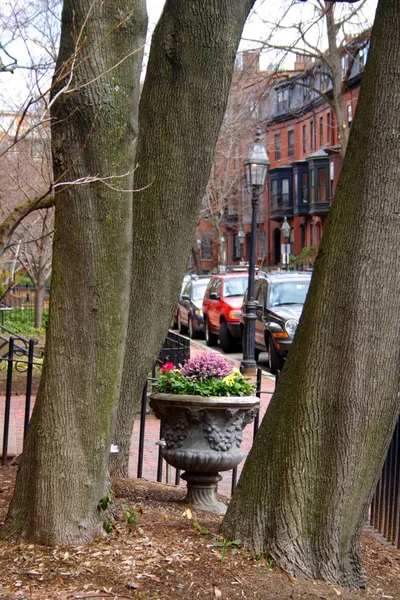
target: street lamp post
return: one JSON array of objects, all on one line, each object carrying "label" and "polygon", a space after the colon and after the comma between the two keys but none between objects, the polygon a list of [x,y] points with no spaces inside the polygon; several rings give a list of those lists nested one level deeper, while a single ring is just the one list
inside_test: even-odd
[{"label": "street lamp post", "polygon": [[287,220],[287,218],[285,215],[284,220],[281,228],[281,232],[284,240],[283,250],[282,253],[283,261],[285,265],[285,270],[287,271],[288,270],[289,262],[289,256],[290,252],[288,252],[289,241],[291,230],[290,226]]},{"label": "street lamp post", "polygon": [[241,363],[241,371],[245,374],[253,374],[256,372],[255,349],[255,334],[256,304],[254,298],[254,290],[256,243],[257,211],[259,198],[264,186],[268,168],[269,161],[266,149],[262,142],[260,127],[257,127],[257,131],[254,144],[252,144],[247,158],[244,163],[246,182],[248,189],[251,193],[252,215],[250,238],[250,248],[248,278],[248,287],[245,301],[243,305],[243,337],[242,341],[243,351],[243,357]]},{"label": "street lamp post", "polygon": [[244,263],[243,262],[243,251],[244,247],[245,235],[241,226],[237,234],[237,236],[239,241],[240,253],[240,264]]}]

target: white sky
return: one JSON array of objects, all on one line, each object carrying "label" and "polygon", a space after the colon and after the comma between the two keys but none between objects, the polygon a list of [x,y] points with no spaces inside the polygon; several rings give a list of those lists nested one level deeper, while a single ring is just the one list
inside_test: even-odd
[{"label": "white sky", "polygon": [[[245,25],[240,50],[256,46],[255,40],[261,41],[266,39],[275,21],[279,21],[287,26],[301,21],[312,19],[313,5],[312,1],[306,2],[295,2],[293,7],[293,0],[258,0],[253,11]],[[5,73],[0,73],[0,108],[12,107],[16,110],[18,106],[22,106],[27,97],[26,82],[28,71],[20,70],[13,74]],[[149,15],[149,36],[151,34],[164,6],[165,0],[147,0],[147,7]],[[365,16],[364,27],[373,22],[377,0],[364,0],[365,4],[364,12]],[[261,68],[266,68],[272,63],[279,63],[278,53],[269,51],[269,54],[263,56],[261,60]],[[21,61],[25,60],[28,52],[24,44],[20,43],[11,48]],[[278,42],[283,39],[286,45],[288,39],[294,39],[294,29],[287,29],[283,37],[281,32],[277,38]],[[293,54],[280,63],[283,68],[293,68]],[[362,2],[355,5],[340,4],[340,10],[349,10],[349,7],[355,6],[359,7]],[[317,45],[322,49],[326,48],[326,42],[320,37]],[[311,30],[314,39],[318,40],[318,32]],[[149,43],[146,49],[147,54],[149,49]],[[16,0],[21,2],[23,4],[25,0]]]}]

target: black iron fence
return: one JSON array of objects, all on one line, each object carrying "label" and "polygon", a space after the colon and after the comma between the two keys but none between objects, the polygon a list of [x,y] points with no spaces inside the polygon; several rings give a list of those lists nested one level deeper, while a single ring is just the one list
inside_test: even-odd
[{"label": "black iron fence", "polygon": [[399,549],[400,547],[400,417],[399,417],[386,458],[378,484],[372,501],[370,513],[370,522],[371,526],[384,536],[387,540],[391,542]]},{"label": "black iron fence", "polygon": [[[32,394],[32,376],[34,369],[41,367],[41,356],[35,353],[36,340],[27,340],[19,336],[6,337],[10,331],[0,325],[0,370],[4,372],[5,393],[0,399],[0,448],[3,465],[6,465],[9,455],[11,404],[15,399],[13,395],[13,378],[15,372],[24,373],[26,377],[25,395],[17,398],[23,415],[22,438],[25,439],[29,424]],[[399,418],[371,506],[370,515],[370,524],[397,548],[400,548],[400,418]],[[148,460],[146,446],[146,426],[154,417],[148,414],[148,398],[156,378],[156,364],[151,375],[143,389],[140,416],[138,427],[135,452],[137,461],[136,474],[138,478],[143,477],[143,468]],[[170,331],[155,363],[159,365],[171,360],[176,367],[190,357],[190,341],[177,333]],[[155,479],[159,482],[164,481],[178,485],[180,481],[180,472],[164,463],[159,445],[156,455]],[[263,393],[271,396],[273,392],[262,391],[262,371],[257,369],[257,389],[256,394],[260,399]],[[237,479],[237,468],[230,473],[230,492],[234,491]],[[252,435],[254,440],[259,424],[258,417],[254,420]],[[163,438],[162,426],[157,423],[159,441]]]}]

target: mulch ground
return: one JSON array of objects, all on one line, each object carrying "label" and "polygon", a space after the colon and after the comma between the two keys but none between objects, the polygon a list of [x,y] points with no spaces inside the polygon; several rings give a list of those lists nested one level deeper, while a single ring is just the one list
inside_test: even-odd
[{"label": "mulch ground", "polygon": [[[369,598],[400,599],[400,551],[384,543],[368,531],[362,535],[363,565],[367,580],[367,588],[362,590],[348,590],[317,581],[305,581],[292,578],[265,560],[257,560],[241,548],[227,546],[226,557],[222,556],[222,540],[218,532],[221,518],[203,512],[190,513],[182,503],[184,490],[171,486],[131,479],[118,479],[113,481],[117,519],[112,524],[112,530],[87,546],[50,548],[32,544],[0,542],[0,600],[57,600],[96,598],[147,600],[237,599],[292,600],[299,598],[304,600],[331,599],[359,600]],[[0,524],[3,523],[13,489],[16,471],[15,467],[0,467]],[[135,524],[127,524],[127,510],[139,521]]]}]

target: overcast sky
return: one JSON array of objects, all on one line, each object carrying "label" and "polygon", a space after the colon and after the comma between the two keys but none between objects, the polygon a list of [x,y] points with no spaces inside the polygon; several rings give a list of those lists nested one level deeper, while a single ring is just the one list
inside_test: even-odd
[{"label": "overcast sky", "polygon": [[[312,18],[313,2],[301,2],[293,0],[258,0],[255,5],[255,9],[251,14],[244,28],[243,39],[240,46],[240,50],[253,47],[259,42],[267,37],[274,23],[279,22],[288,25]],[[17,70],[13,75],[6,73],[0,73],[0,106],[4,108],[13,106],[16,111],[18,106],[22,106],[27,96],[24,80],[29,72],[22,70]],[[164,6],[165,0],[147,0],[147,5],[149,16],[149,33],[146,54],[148,54],[151,34]],[[262,57],[261,68],[265,69],[272,64],[279,63],[282,68],[293,68],[294,58],[290,56],[282,61],[278,59],[277,52],[270,52]],[[373,21],[377,0],[364,0],[365,6],[365,26]],[[21,42],[18,46],[13,46],[12,50],[18,58],[21,63],[25,60],[28,54],[27,49]],[[336,10],[349,10],[349,7],[358,6],[363,3],[361,0],[360,4],[352,5],[344,3],[337,5]],[[288,29],[285,33],[284,42],[293,37],[293,30]],[[326,48],[326,42],[321,38],[318,42],[320,48]],[[48,76],[43,84],[43,90],[48,84]],[[281,36],[277,43],[283,43]],[[23,4],[25,0],[15,0]],[[319,38],[315,32],[315,39]],[[0,31],[0,36],[5,34]]]}]

